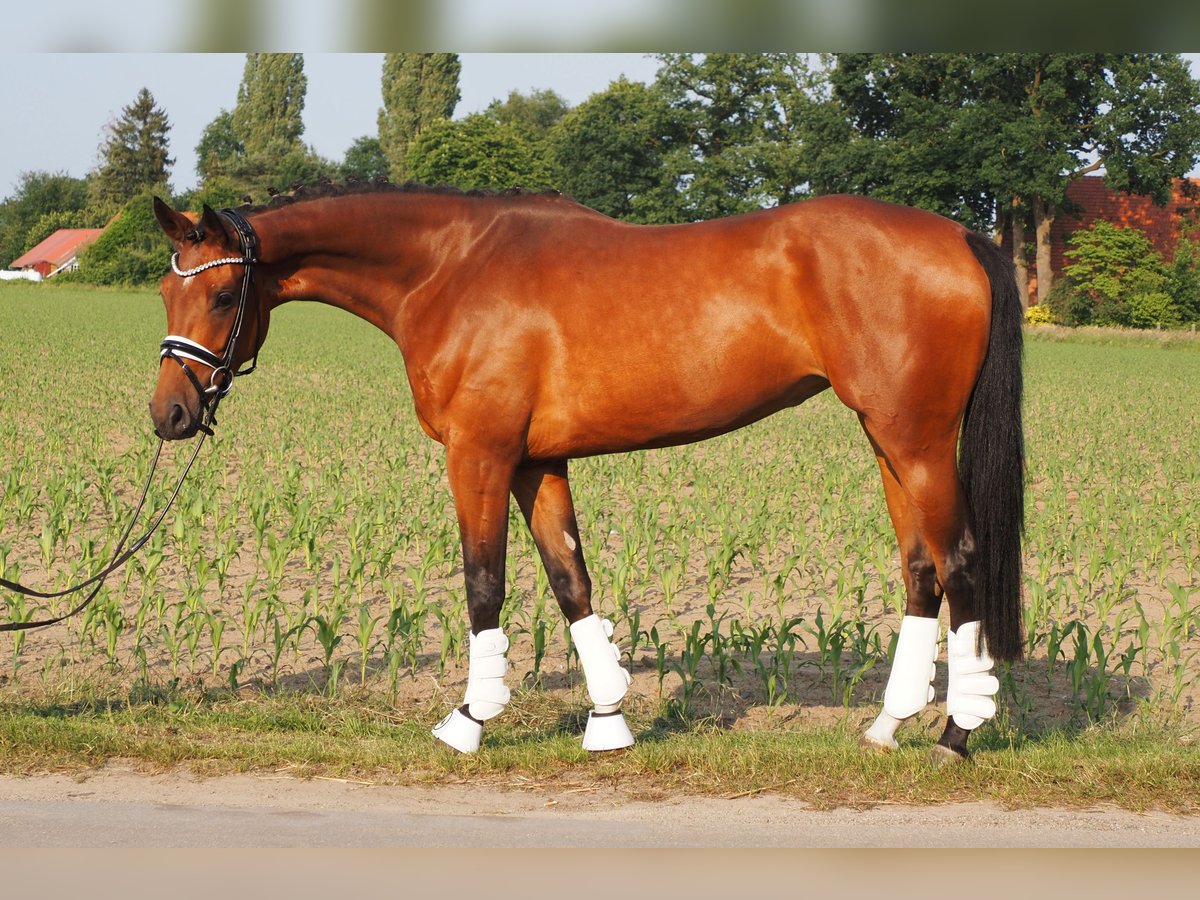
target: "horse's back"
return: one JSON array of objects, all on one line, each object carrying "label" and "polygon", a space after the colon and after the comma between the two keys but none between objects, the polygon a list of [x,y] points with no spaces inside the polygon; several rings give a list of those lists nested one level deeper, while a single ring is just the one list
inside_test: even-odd
[{"label": "horse's back", "polygon": [[709,222],[672,226],[633,226],[564,204],[541,203],[536,214],[511,229],[496,229],[484,263],[465,287],[475,322],[486,320],[495,338],[480,347],[478,382],[514,385],[504,398],[516,416],[527,403],[529,453],[538,457],[571,456],[683,443],[722,433],[799,402],[830,385],[854,409],[901,403],[914,375],[952,357],[980,355],[986,344],[988,298],[986,279],[967,247],[962,226],[928,213],[860,198],[836,196]]}]

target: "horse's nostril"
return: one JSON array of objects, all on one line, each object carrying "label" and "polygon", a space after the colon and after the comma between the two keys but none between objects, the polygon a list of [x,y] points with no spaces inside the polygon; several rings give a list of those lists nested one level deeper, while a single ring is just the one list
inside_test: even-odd
[{"label": "horse's nostril", "polygon": [[167,416],[167,424],[172,432],[176,434],[181,434],[187,426],[187,411],[181,403],[173,403]]}]

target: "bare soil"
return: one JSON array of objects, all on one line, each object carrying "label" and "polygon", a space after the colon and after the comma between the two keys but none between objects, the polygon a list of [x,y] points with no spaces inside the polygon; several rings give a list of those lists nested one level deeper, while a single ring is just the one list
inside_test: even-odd
[{"label": "bare soil", "polygon": [[679,796],[653,801],[632,798],[605,787],[447,785],[439,787],[396,787],[336,778],[301,780],[282,774],[234,775],[203,779],[177,772],[149,776],[113,765],[83,777],[52,775],[18,778],[0,775],[0,846],[93,846],[258,847],[262,846],[555,847],[1200,847],[1200,818],[1155,812],[1138,814],[1116,810],[1004,810],[986,802],[916,807],[884,804],[862,809],[815,810],[795,799],[764,794],[728,799]]}]

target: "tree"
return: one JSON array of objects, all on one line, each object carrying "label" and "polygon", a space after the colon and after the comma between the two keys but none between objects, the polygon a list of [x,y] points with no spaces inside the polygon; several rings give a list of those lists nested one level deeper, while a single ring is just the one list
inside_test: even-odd
[{"label": "tree", "polygon": [[378,112],[378,125],[380,145],[388,161],[391,178],[398,182],[410,177],[406,158],[410,145],[435,123],[450,118],[460,98],[458,81],[462,66],[456,53],[411,53],[385,54],[382,76],[383,107]]},{"label": "tree", "polygon": [[493,100],[485,110],[483,114],[503,125],[511,125],[530,139],[543,139],[549,132],[569,111],[569,104],[559,95],[548,88],[525,94],[513,89],[505,101]]},{"label": "tree", "polygon": [[819,164],[820,190],[858,190],[944,212],[978,228],[988,220],[1012,229],[1017,267],[1023,276],[1026,227],[1031,223],[1035,233],[1039,299],[1047,297],[1053,286],[1049,237],[1055,217],[1068,206],[1067,185],[1074,179],[1101,169],[1112,187],[1165,200],[1173,180],[1185,174],[1200,156],[1200,90],[1180,56],[1168,54],[846,54],[838,55],[829,105],[816,119],[826,139]]},{"label": "tree", "polygon": [[237,103],[231,115],[232,132],[248,156],[280,157],[299,145],[304,128],[302,119],[307,83],[303,68],[303,54],[263,53],[248,53],[237,97]]},{"label": "tree", "polygon": [[413,142],[407,155],[412,179],[430,184],[445,184],[465,189],[502,189],[518,186],[531,189],[552,188],[549,168],[536,146],[511,125],[502,125],[487,116],[476,114],[458,122],[443,120],[431,125]]},{"label": "tree", "polygon": [[302,117],[307,83],[301,54],[251,53],[247,56],[236,105],[232,112],[222,110],[205,129],[197,148],[197,171],[204,181],[196,196],[260,200],[271,190],[283,191],[297,181],[307,183],[336,175],[337,166],[300,141],[304,129]]},{"label": "tree", "polygon": [[569,112],[547,135],[547,153],[555,184],[580,202],[613,217],[641,223],[664,223],[674,221],[679,209],[674,181],[666,166],[667,154],[684,140],[684,135],[660,89],[620,78]]},{"label": "tree", "polygon": [[1184,234],[1177,242],[1172,262],[1167,266],[1165,288],[1178,310],[1181,322],[1188,323],[1200,322],[1200,243]]},{"label": "tree", "polygon": [[698,57],[688,54],[664,54],[656,80],[688,137],[667,156],[667,167],[680,189],[680,218],[707,219],[787,202],[801,195],[804,188],[799,174],[800,150],[795,112],[807,108],[803,100],[816,82],[803,55],[778,53],[715,53]]},{"label": "tree", "polygon": [[981,136],[965,126],[964,108],[969,98],[970,60],[966,54],[841,54],[829,74],[830,91],[822,102],[813,106],[803,124],[807,176],[813,193],[850,192],[929,209],[975,228],[989,228],[994,218],[994,198],[979,189],[977,144]]},{"label": "tree", "polygon": [[0,266],[5,266],[36,244],[40,237],[29,243],[38,222],[51,215],[57,214],[76,215],[87,227],[101,224],[89,210],[88,189],[86,180],[74,178],[64,173],[55,173],[26,171],[21,174],[15,192],[0,203]]},{"label": "tree", "polygon": [[1136,228],[1121,227],[1102,220],[1073,234],[1068,243],[1064,273],[1068,283],[1056,293],[1059,317],[1071,324],[1117,325],[1143,327],[1177,324],[1183,319],[1167,291],[1164,261],[1145,234]]},{"label": "tree", "polygon": [[245,153],[245,149],[235,130],[232,112],[223,109],[205,128],[195,150],[197,159],[196,171],[203,181],[226,173],[231,164]]},{"label": "tree", "polygon": [[320,156],[313,148],[298,143],[286,149],[278,145],[265,151],[236,157],[229,165],[225,179],[238,197],[250,197],[251,201],[263,201],[273,191],[280,192],[288,190],[296,184],[309,184],[335,177],[338,171],[336,164]]},{"label": "tree", "polygon": [[170,123],[165,112],[157,106],[150,91],[143,87],[132,104],[124,107],[120,117],[106,127],[106,136],[100,150],[101,161],[90,185],[94,202],[103,209],[117,209],[124,205],[130,197],[150,187],[166,185],[174,160],[168,155]]},{"label": "tree", "polygon": [[339,169],[342,178],[356,178],[362,181],[369,181],[388,177],[389,166],[378,137],[362,136],[355,140],[346,153],[344,160]]}]

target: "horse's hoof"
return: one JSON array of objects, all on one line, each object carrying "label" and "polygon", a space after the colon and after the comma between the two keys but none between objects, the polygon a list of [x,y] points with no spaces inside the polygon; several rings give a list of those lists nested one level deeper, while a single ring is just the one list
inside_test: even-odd
[{"label": "horse's hoof", "polygon": [[590,712],[582,743],[583,749],[592,752],[605,752],[624,749],[633,745],[635,740],[621,712],[617,711],[609,713]]},{"label": "horse's hoof", "polygon": [[930,761],[935,768],[939,768],[967,763],[970,760],[968,755],[954,750],[941,744],[935,744],[931,752]]},{"label": "horse's hoof", "polygon": [[869,733],[864,733],[860,738],[859,743],[860,747],[869,751],[876,753],[889,753],[899,747],[898,743],[894,740],[887,742],[877,739]]},{"label": "horse's hoof", "polygon": [[861,746],[876,752],[886,752],[897,749],[899,746],[894,737],[903,720],[892,716],[885,710],[881,710],[876,719],[863,735],[860,741]]},{"label": "horse's hoof", "polygon": [[444,744],[464,754],[474,753],[480,748],[482,733],[482,724],[466,715],[459,709],[455,709],[432,729],[432,735]]}]

